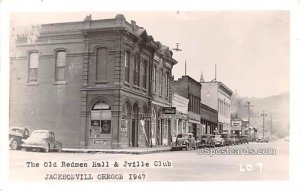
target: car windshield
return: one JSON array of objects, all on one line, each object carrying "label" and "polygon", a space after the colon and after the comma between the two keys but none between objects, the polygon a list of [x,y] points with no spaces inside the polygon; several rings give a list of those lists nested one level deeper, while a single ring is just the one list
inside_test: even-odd
[{"label": "car windshield", "polygon": [[177,138],[187,138],[189,136],[186,134],[179,134],[178,133]]},{"label": "car windshield", "polygon": [[202,135],[204,136],[201,136],[201,138],[208,138],[210,136],[206,135]]},{"label": "car windshield", "polygon": [[47,138],[48,137],[48,133],[47,132],[43,132],[39,131],[40,132],[33,132],[31,136],[31,137],[38,138],[36,137],[41,138]]},{"label": "car windshield", "polygon": [[221,135],[222,138],[227,138],[227,135],[223,134],[225,135]]}]

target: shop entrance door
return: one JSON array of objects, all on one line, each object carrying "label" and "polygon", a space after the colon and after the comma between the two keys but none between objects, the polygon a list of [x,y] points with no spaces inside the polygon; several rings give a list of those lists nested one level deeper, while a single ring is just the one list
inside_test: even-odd
[{"label": "shop entrance door", "polygon": [[131,130],[132,128],[131,137],[131,142],[133,147],[137,147],[138,146],[137,143],[137,132],[136,123],[136,119],[132,119],[132,126]]}]

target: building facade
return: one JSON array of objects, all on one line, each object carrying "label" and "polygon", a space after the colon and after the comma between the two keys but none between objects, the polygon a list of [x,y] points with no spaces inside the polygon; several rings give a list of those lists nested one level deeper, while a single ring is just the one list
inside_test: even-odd
[{"label": "building facade", "polygon": [[214,109],[213,109],[206,105],[202,103],[201,104],[201,110],[200,108],[201,115],[201,123],[202,127],[201,132],[203,134],[215,134],[218,129],[218,112]]},{"label": "building facade", "polygon": [[173,82],[172,86],[173,92],[189,100],[188,105],[188,132],[193,133],[195,137],[200,137],[202,131],[200,111],[201,107],[201,84],[192,78],[188,76],[183,76],[177,80]]},{"label": "building facade", "polygon": [[20,37],[17,41],[18,56],[13,58],[11,64],[10,113],[10,126],[27,126],[31,131],[37,129],[50,129],[55,131],[58,140],[62,141],[65,147],[96,148],[115,148],[144,147],[171,142],[167,136],[170,132],[170,120],[161,116],[162,107],[171,106],[170,84],[173,65],[178,62],[172,58],[172,53],[169,48],[154,40],[144,28],[140,27],[133,21],[127,22],[123,15],[117,15],[114,19],[92,20],[91,16],[87,16],[84,21],[42,25],[37,40],[33,43],[28,43],[25,38]]},{"label": "building facade", "polygon": [[188,106],[189,100],[180,95],[176,93],[173,93],[172,98],[172,107],[175,107],[176,109],[176,113],[175,115],[171,115],[171,121],[172,140],[173,144],[176,140],[176,136],[181,133],[188,133],[189,129],[188,128]]},{"label": "building facade", "polygon": [[249,125],[248,121],[247,121],[240,119],[232,119],[231,122],[231,134],[240,135],[250,135],[250,131],[251,129]]},{"label": "building facade", "polygon": [[230,134],[231,130],[230,120],[231,108],[231,97],[233,92],[226,85],[221,82],[217,81],[212,81],[210,82],[201,82],[202,88],[201,95],[202,99],[202,103],[212,108],[218,112],[218,127],[217,131],[220,133],[226,133]]}]

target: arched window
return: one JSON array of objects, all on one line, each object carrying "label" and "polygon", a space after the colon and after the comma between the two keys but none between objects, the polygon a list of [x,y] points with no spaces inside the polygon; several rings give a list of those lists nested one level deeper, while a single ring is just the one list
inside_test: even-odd
[{"label": "arched window", "polygon": [[97,138],[101,137],[111,133],[111,118],[112,120],[111,108],[106,102],[100,101],[102,102],[98,102],[92,107],[91,114],[91,123],[90,134],[90,138]]}]

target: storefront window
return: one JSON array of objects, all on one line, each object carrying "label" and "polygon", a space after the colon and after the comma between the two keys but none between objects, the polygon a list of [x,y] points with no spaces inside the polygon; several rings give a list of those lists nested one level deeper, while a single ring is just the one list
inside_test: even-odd
[{"label": "storefront window", "polygon": [[98,138],[102,136],[103,135],[112,133],[111,132],[111,109],[109,105],[104,102],[97,102],[92,109],[91,114],[91,126],[89,136],[91,138]]},{"label": "storefront window", "polygon": [[183,124],[183,133],[187,133],[186,122],[184,120],[182,124]]},{"label": "storefront window", "polygon": [[156,138],[155,140],[156,136],[155,137],[156,133],[157,132],[155,132],[157,124],[156,126],[156,113],[154,109],[152,109],[151,124],[151,137],[152,145],[155,145],[156,143]]}]

